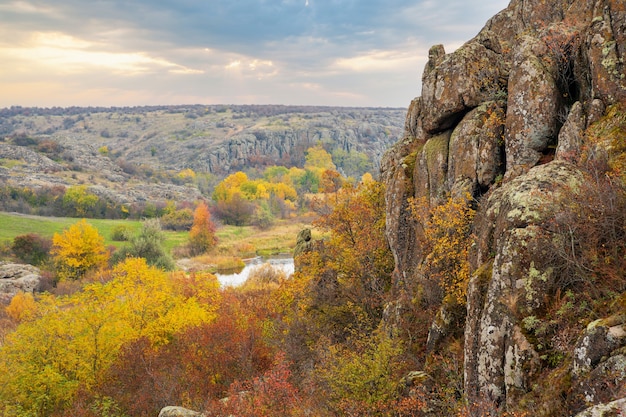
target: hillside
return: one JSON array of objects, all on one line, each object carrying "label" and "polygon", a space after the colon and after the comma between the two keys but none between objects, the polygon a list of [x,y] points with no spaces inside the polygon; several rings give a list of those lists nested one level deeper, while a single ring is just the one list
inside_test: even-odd
[{"label": "hillside", "polygon": [[[340,170],[347,175],[359,176],[364,172],[377,172],[383,152],[400,136],[405,110],[392,109],[270,106],[202,106],[198,105],[124,108],[26,108],[16,107],[0,110],[0,178],[4,183],[24,187],[87,185],[91,192],[120,203],[130,203],[171,199],[192,200],[209,191],[216,181],[238,170],[249,172],[272,165],[303,166],[306,149],[319,143],[332,153]],[[192,184],[177,174],[189,168],[205,178],[201,184]]]}]

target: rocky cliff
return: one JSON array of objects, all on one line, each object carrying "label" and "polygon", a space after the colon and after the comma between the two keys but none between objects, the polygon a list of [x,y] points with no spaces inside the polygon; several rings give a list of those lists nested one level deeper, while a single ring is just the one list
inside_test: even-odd
[{"label": "rocky cliff", "polygon": [[[405,311],[407,306],[432,278],[425,268],[429,253],[424,243],[424,230],[410,210],[411,200],[425,201],[431,210],[453,197],[468,195],[477,213],[471,226],[475,242],[469,250],[470,274],[462,320],[446,320],[453,308],[443,300],[430,328],[428,356],[439,353],[455,337],[462,342],[464,353],[464,394],[472,404],[486,400],[496,407],[514,409],[517,404],[534,404],[536,415],[566,415],[593,404],[612,401],[625,395],[626,369],[624,319],[617,309],[588,308],[587,317],[580,312],[577,325],[565,325],[564,315],[552,314],[569,290],[587,292],[590,280],[601,280],[595,272],[569,268],[583,243],[577,240],[570,261],[553,258],[560,234],[550,227],[571,211],[572,200],[587,199],[599,201],[614,192],[614,187],[599,195],[579,194],[595,175],[623,185],[619,175],[626,139],[625,111],[626,107],[626,4],[621,0],[512,0],[507,8],[489,20],[477,36],[452,53],[446,53],[442,45],[432,46],[423,74],[421,95],[410,103],[402,139],[384,156],[381,169],[387,188],[387,234],[395,259],[394,285],[397,298],[396,311]],[[546,388],[546,381],[553,385],[553,394],[562,398],[559,406],[547,406],[539,391]],[[591,216],[568,223],[572,243],[581,223],[590,222]],[[624,291],[624,270],[617,269],[614,292]],[[624,237],[623,215],[612,230]],[[602,314],[613,315],[610,320],[591,323]],[[566,327],[568,343],[558,343]],[[590,302],[603,297],[599,292]],[[604,301],[616,303],[609,295]]]}]

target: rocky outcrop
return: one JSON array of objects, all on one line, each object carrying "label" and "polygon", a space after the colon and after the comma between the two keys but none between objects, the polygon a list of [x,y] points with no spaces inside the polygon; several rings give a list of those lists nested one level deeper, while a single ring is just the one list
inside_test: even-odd
[{"label": "rocky outcrop", "polygon": [[33,293],[37,290],[40,284],[41,278],[40,270],[32,265],[8,263],[0,263],[0,303],[5,303],[9,301],[19,292]]},{"label": "rocky outcrop", "polygon": [[600,404],[592,407],[576,415],[575,417],[608,417],[626,415],[626,398],[622,398],[605,404]]},{"label": "rocky outcrop", "polygon": [[12,145],[0,142],[0,159],[6,159],[15,161],[25,172],[53,172],[60,171],[64,169],[62,165],[52,160],[46,156],[25,147]]},{"label": "rocky outcrop", "polygon": [[[621,0],[572,0],[564,2],[513,0],[507,8],[492,18],[476,37],[450,54],[440,44],[431,48],[423,75],[422,94],[409,105],[402,139],[388,151],[381,164],[382,178],[387,187],[387,237],[395,258],[394,291],[400,295],[406,287],[423,288],[426,279],[422,266],[428,254],[420,244],[422,231],[407,208],[410,198],[417,197],[434,209],[449,197],[471,193],[479,213],[471,226],[477,242],[471,249],[472,276],[468,285],[464,339],[464,392],[470,402],[487,400],[498,406],[510,406],[530,390],[546,361],[528,324],[547,309],[550,297],[557,292],[554,269],[533,262],[545,255],[539,252],[542,226],[567,203],[563,197],[584,183],[582,159],[594,153],[613,155],[621,146],[608,119],[626,108],[626,76],[623,68],[626,51],[626,8]],[[624,331],[622,324],[607,324],[606,319],[583,332],[567,366],[575,392],[592,403],[613,401],[598,394],[606,384],[622,382]],[[430,330],[440,344],[454,330],[442,318],[442,307]],[[603,126],[592,141],[589,132]],[[394,310],[403,309],[394,301]]]},{"label": "rocky outcrop", "polygon": [[[516,392],[524,392],[529,386],[528,382],[533,369],[537,369],[539,356],[527,339],[515,314],[519,311],[526,311],[528,315],[544,307],[545,296],[551,288],[552,281],[549,271],[540,271],[529,261],[528,250],[539,236],[539,225],[555,211],[559,211],[560,193],[575,187],[583,181],[582,175],[574,165],[557,161],[531,169],[526,175],[520,176],[491,193],[484,205],[484,215],[476,222],[476,228],[479,232],[475,261],[481,274],[474,274],[470,281],[467,297],[467,318],[465,330],[465,389],[469,396],[485,395],[497,403],[511,397]],[[506,302],[512,297],[516,299],[515,311]],[[489,280],[487,286],[480,286],[479,281],[485,278],[486,272]],[[546,201],[553,201],[550,207],[546,208]],[[495,249],[495,256],[491,259],[491,254]]]}]

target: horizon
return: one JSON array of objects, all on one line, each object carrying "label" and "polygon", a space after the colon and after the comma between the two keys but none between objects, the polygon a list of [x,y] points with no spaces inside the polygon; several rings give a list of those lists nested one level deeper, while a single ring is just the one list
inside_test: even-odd
[{"label": "horizon", "polygon": [[292,108],[297,107],[315,109],[319,108],[338,109],[350,109],[393,110],[406,110],[407,106],[390,107],[386,106],[352,106],[330,105],[310,105],[304,104],[300,105],[282,104],[256,104],[244,103],[240,104],[226,103],[204,104],[202,103],[186,104],[158,104],[118,106],[114,105],[110,106],[95,106],[91,105],[83,106],[77,106],[73,105],[67,106],[31,106],[13,105],[6,107],[0,107],[0,111],[16,109],[41,109],[46,110],[61,109],[65,110],[74,108],[79,109],[102,109],[104,110],[154,108],[167,107],[178,107],[182,108],[189,107],[214,107],[218,106],[231,107],[281,107]]},{"label": "horizon", "polygon": [[432,0],[357,1],[353,0],[285,0],[272,2],[253,0],[208,4],[195,0],[180,4],[171,0],[155,4],[147,0],[136,0],[130,3],[117,0],[94,4],[71,0],[60,0],[52,6],[43,0],[10,0],[0,6],[0,58],[4,64],[0,72],[0,108],[23,107],[30,108],[182,106],[201,105],[266,105],[377,108],[405,108],[421,90],[421,76],[431,45],[442,43],[449,54],[476,35],[489,18],[507,6],[508,1],[449,0],[443,5]]}]

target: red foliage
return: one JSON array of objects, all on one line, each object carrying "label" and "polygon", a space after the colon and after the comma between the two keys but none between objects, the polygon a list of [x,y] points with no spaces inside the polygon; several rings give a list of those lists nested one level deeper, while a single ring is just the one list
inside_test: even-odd
[{"label": "red foliage", "polygon": [[281,416],[285,417],[310,415],[306,405],[303,401],[298,390],[290,381],[291,373],[283,353],[277,355],[275,365],[261,377],[257,377],[248,382],[242,383],[237,382],[232,384],[227,399],[213,404],[211,411],[217,415],[245,417],[270,417]]},{"label": "red foliage", "polygon": [[209,402],[227,395],[230,386],[237,379],[248,379],[260,374],[271,366],[272,352],[262,337],[262,322],[259,317],[242,308],[241,302],[234,297],[225,294],[215,322],[192,328],[174,338],[169,344],[159,347],[152,346],[147,339],[141,339],[130,344],[124,349],[120,359],[111,369],[108,380],[102,385],[100,392],[114,399],[127,414],[134,416],[155,416],[163,406],[174,404],[200,410],[205,408]]}]

